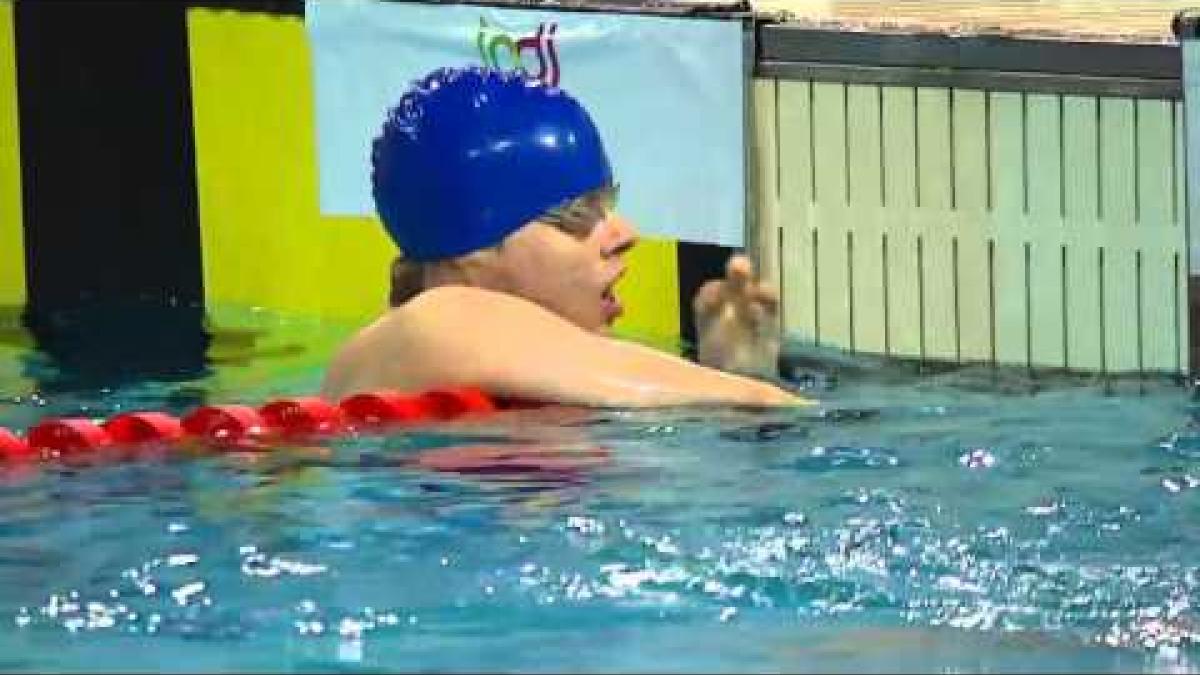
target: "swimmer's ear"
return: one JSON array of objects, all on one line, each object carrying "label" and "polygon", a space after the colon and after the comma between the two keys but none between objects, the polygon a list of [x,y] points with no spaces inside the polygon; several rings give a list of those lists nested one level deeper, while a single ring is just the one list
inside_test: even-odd
[{"label": "swimmer's ear", "polygon": [[502,270],[500,263],[501,250],[497,247],[491,247],[469,253],[440,263],[450,272],[451,276],[460,278],[469,284],[485,287],[494,287],[497,276]]}]

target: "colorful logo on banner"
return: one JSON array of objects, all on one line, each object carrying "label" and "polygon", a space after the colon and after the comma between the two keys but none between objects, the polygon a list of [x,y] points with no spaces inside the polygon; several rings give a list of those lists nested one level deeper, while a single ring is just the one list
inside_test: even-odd
[{"label": "colorful logo on banner", "polygon": [[[532,76],[550,86],[557,86],[560,80],[560,70],[554,39],[557,23],[539,23],[534,34],[521,37],[516,37],[501,29],[489,25],[484,18],[480,16],[476,42],[481,58],[486,66],[495,68],[520,70],[528,76]],[[537,58],[538,68],[536,75],[526,67],[525,53],[530,53]]]}]

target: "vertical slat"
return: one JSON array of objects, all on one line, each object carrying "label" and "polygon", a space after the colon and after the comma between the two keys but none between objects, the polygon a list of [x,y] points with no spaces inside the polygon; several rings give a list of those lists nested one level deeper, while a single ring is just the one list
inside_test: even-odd
[{"label": "vertical slat", "polygon": [[953,230],[947,226],[937,226],[928,229],[922,239],[922,253],[921,257],[924,306],[923,316],[926,356],[942,360],[959,360],[959,343],[957,309],[956,273],[954,262]]},{"label": "vertical slat", "polygon": [[848,85],[846,117],[849,134],[847,139],[851,204],[876,207],[882,206],[882,173],[880,99],[882,92],[880,86],[868,85]]},{"label": "vertical slat", "polygon": [[818,307],[815,276],[818,263],[814,243],[814,230],[802,221],[798,221],[798,226],[785,226],[781,233],[784,286],[788,290],[782,302],[785,334],[806,340],[818,339],[816,314]]},{"label": "vertical slat", "polygon": [[1185,159],[1186,155],[1184,115],[1182,102],[1174,102],[1173,126],[1174,142],[1172,183],[1174,190],[1173,222],[1182,228],[1185,220],[1185,202],[1186,188]]},{"label": "vertical slat", "polygon": [[810,217],[813,176],[811,134],[811,88],[809,82],[780,80],[777,103],[779,151],[779,171],[781,246],[781,273],[783,290],[782,309],[785,332],[809,340],[816,336],[814,265]]},{"label": "vertical slat", "polygon": [[1051,367],[1065,367],[1065,336],[1063,320],[1063,303],[1061,249],[1064,203],[1061,124],[1061,97],[1050,95],[1027,95],[1026,100],[1026,126],[1027,205],[1032,223],[1031,244],[1029,251],[1029,280],[1030,354],[1033,365]]},{"label": "vertical slat", "polygon": [[1067,359],[1069,368],[1090,371],[1101,371],[1104,365],[1102,322],[1099,296],[1100,290],[1100,279],[1098,257],[1099,245],[1076,240],[1067,246],[1066,267]]},{"label": "vertical slat", "polygon": [[847,93],[844,85],[839,83],[815,82],[812,90],[813,130],[815,183],[816,187],[814,201],[827,204],[843,204],[847,203],[845,99]]},{"label": "vertical slat", "polygon": [[817,251],[819,270],[817,281],[817,295],[820,308],[817,316],[821,344],[849,348],[851,344],[851,292],[849,276],[849,241],[847,237],[848,230],[835,217],[824,217],[817,229],[819,236]]},{"label": "vertical slat", "polygon": [[994,357],[994,337],[993,322],[994,318],[991,293],[993,282],[988,252],[990,237],[969,233],[957,238],[955,250],[957,260],[956,271],[959,292],[958,297],[961,359],[965,362],[991,362]]},{"label": "vertical slat", "polygon": [[993,178],[993,219],[996,224],[994,253],[995,351],[997,361],[1006,364],[1027,364],[1028,358],[1027,275],[1023,225],[1025,221],[1026,184],[1024,148],[1025,120],[1024,100],[1022,94],[1007,92],[992,92],[991,97],[991,174]]},{"label": "vertical slat", "polygon": [[[1177,363],[1180,370],[1185,372],[1198,364],[1189,364],[1190,323],[1188,319],[1188,287],[1190,238],[1194,235],[1187,234],[1186,219],[1187,190],[1186,165],[1185,161],[1187,156],[1185,119],[1183,102],[1179,101],[1174,104],[1174,170],[1175,202],[1174,221],[1182,233],[1178,236],[1182,240],[1181,249],[1174,259],[1175,272],[1174,293],[1177,300],[1175,307],[1174,324],[1177,328]],[[1200,223],[1191,226],[1200,228]]]},{"label": "vertical slat", "polygon": [[951,243],[952,227],[950,215],[955,197],[953,192],[955,177],[953,169],[951,91],[946,88],[921,87],[917,89],[918,133],[918,177],[922,207],[931,219],[922,236],[920,261],[922,278],[923,335],[925,356],[942,360],[957,360],[957,338],[956,330],[954,274]]},{"label": "vertical slat", "polygon": [[982,211],[988,208],[988,148],[985,91],[954,89],[953,94],[953,141],[954,193],[956,210]]},{"label": "vertical slat", "polygon": [[916,130],[914,122],[915,89],[907,87],[888,86],[882,88],[883,154],[882,160],[884,175],[884,204],[892,209],[916,206],[917,179],[916,170]]},{"label": "vertical slat", "polygon": [[954,90],[954,140],[955,208],[963,217],[955,222],[963,226],[956,231],[957,241],[952,241],[951,256],[957,261],[954,265],[958,292],[959,350],[964,361],[977,362],[990,361],[992,357],[992,341],[986,237],[980,222],[965,219],[969,216],[986,217],[989,197],[988,132],[986,92],[970,90]]},{"label": "vertical slat", "polygon": [[1173,210],[1172,201],[1174,197],[1172,181],[1173,169],[1173,135],[1170,100],[1137,100],[1137,183],[1140,224],[1157,227],[1170,226],[1173,221]]},{"label": "vertical slat", "polygon": [[[1179,245],[1183,245],[1182,229],[1175,225],[1175,158],[1174,101],[1141,99],[1137,101],[1137,186],[1140,211],[1139,234],[1151,235],[1147,240],[1165,237],[1168,243],[1176,233]],[[1176,366],[1175,288],[1174,251],[1156,246],[1144,246],[1141,258],[1140,299],[1140,365],[1143,370],[1158,372],[1172,372]]]},{"label": "vertical slat", "polygon": [[1067,335],[1065,326],[1064,287],[1061,243],[1040,237],[1034,239],[1029,252],[1030,353],[1032,365],[1053,368],[1066,368],[1066,363]]},{"label": "vertical slat", "polygon": [[1144,370],[1151,372],[1175,372],[1177,367],[1177,353],[1176,349],[1177,329],[1175,322],[1176,305],[1175,286],[1176,273],[1174,267],[1175,251],[1164,251],[1156,247],[1142,253],[1140,286],[1142,313],[1141,317],[1142,353],[1141,363]]},{"label": "vertical slat", "polygon": [[[916,91],[909,87],[884,87],[882,94],[884,197],[887,212],[899,213],[916,208],[918,189],[917,154]],[[921,356],[921,308],[918,294],[919,272],[915,234],[911,230],[889,228],[889,235],[880,242],[886,250],[886,267],[888,314],[887,337],[891,353],[909,356]]]},{"label": "vertical slat", "polygon": [[1133,99],[1105,97],[1100,100],[1100,191],[1102,211],[1102,226],[1106,231],[1105,241],[1115,243],[1106,247],[1103,275],[1104,295],[1105,364],[1107,372],[1130,372],[1138,369],[1138,303],[1132,232],[1143,206],[1138,202],[1137,175],[1138,152],[1136,147],[1137,127],[1135,105]]},{"label": "vertical slat", "polygon": [[886,241],[887,274],[889,317],[889,344],[891,353],[911,357],[922,357],[922,307],[919,295],[921,279],[917,248],[917,238],[914,230],[903,228],[889,232]]},{"label": "vertical slat", "polygon": [[813,85],[812,109],[814,117],[813,129],[816,218],[814,224],[819,234],[816,253],[817,266],[817,332],[822,343],[837,346],[848,346],[850,342],[850,303],[848,273],[848,250],[845,232],[845,210],[849,200],[847,167],[846,84],[818,82]]},{"label": "vertical slat", "polygon": [[856,350],[879,353],[886,351],[886,335],[881,236],[881,217],[887,220],[887,212],[881,212],[883,189],[881,106],[881,87],[850,84],[847,99],[847,114],[849,157],[851,215],[854,238],[851,262],[854,273],[852,286],[854,314],[853,344]]},{"label": "vertical slat", "polygon": [[885,303],[886,290],[884,286],[886,274],[882,244],[883,236],[879,226],[862,229],[855,228],[852,263],[854,267],[853,294],[855,324],[854,339],[855,348],[861,351],[877,353],[887,353],[889,347],[886,331],[889,310]]},{"label": "vertical slat", "polygon": [[917,114],[918,180],[922,207],[945,210],[951,207],[953,183],[950,142],[950,90],[945,88],[919,87],[916,91]]},{"label": "vertical slat", "polygon": [[1066,95],[1063,101],[1064,166],[1070,168],[1065,173],[1064,195],[1066,216],[1066,291],[1067,357],[1068,367],[1080,370],[1099,370],[1102,364],[1100,306],[1099,302],[1098,233],[1097,220],[1100,211],[1098,187],[1099,175],[1097,136],[1098,98]]},{"label": "vertical slat", "polygon": [[1122,225],[1134,222],[1138,209],[1135,172],[1137,159],[1135,151],[1135,107],[1132,99],[1104,97],[1100,99],[1099,138],[1101,217],[1103,221]]},{"label": "vertical slat", "polygon": [[1076,96],[1063,96],[1063,117],[1064,165],[1067,169],[1064,173],[1064,196],[1066,217],[1076,221],[1092,221],[1099,218],[1100,210],[1098,189],[1099,181],[1098,174],[1099,168],[1097,139],[1098,99],[1094,97]]},{"label": "vertical slat", "polygon": [[1025,124],[1027,204],[1030,215],[1047,224],[1053,223],[1061,217],[1064,209],[1062,202],[1062,169],[1060,147],[1062,142],[1060,121],[1061,101],[1060,96],[1028,94],[1026,98],[1026,126]]},{"label": "vertical slat", "polygon": [[998,216],[1009,217],[1023,213],[1025,201],[1024,186],[1025,177],[1024,140],[1024,103],[1022,94],[1011,92],[990,92],[990,168],[992,179],[992,209]]},{"label": "vertical slat", "polygon": [[1181,371],[1186,372],[1199,365],[1190,363],[1190,341],[1189,300],[1188,288],[1189,284],[1189,270],[1187,257],[1183,251],[1176,255],[1175,266],[1176,273],[1175,282],[1175,296],[1177,300],[1176,306],[1175,323],[1178,327],[1178,363]]},{"label": "vertical slat", "polygon": [[1010,234],[995,237],[993,270],[994,276],[996,361],[1008,365],[1029,365],[1030,357],[1028,302],[1032,299],[1029,285],[1026,240]]},{"label": "vertical slat", "polygon": [[1139,368],[1139,340],[1144,339],[1144,335],[1139,333],[1138,316],[1143,309],[1138,306],[1138,272],[1135,261],[1136,251],[1132,238],[1121,240],[1117,246],[1106,246],[1103,274],[1104,294],[1105,357],[1106,371],[1119,373],[1136,372]]},{"label": "vertical slat", "polygon": [[782,294],[780,254],[779,219],[779,170],[778,163],[779,141],[777,131],[777,106],[776,95],[778,79],[755,79],[753,83],[752,98],[754,133],[754,159],[755,230],[754,244],[759,276]]}]

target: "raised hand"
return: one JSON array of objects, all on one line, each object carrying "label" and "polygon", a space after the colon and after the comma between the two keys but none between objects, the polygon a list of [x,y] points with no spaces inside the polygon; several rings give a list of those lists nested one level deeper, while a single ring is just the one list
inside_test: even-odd
[{"label": "raised hand", "polygon": [[774,288],[757,280],[753,265],[745,255],[735,254],[727,261],[725,278],[707,281],[698,291],[693,300],[697,337],[697,360],[703,364],[731,372],[770,377],[777,375],[777,361],[780,348],[780,330],[778,320],[779,297]]}]

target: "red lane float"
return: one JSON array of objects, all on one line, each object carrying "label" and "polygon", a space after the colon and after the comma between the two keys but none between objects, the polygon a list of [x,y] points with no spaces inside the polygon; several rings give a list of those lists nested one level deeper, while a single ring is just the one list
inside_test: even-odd
[{"label": "red lane float", "polygon": [[179,419],[165,413],[148,411],[123,413],[105,422],[103,426],[115,443],[123,444],[134,444],[154,442],[173,442],[183,439],[185,432]]},{"label": "red lane float", "polygon": [[340,406],[351,423],[367,427],[375,427],[419,420],[426,416],[424,405],[417,396],[408,395],[392,391],[379,391],[357,394],[343,400]]},{"label": "red lane float", "polygon": [[258,412],[265,425],[277,430],[285,437],[324,435],[337,434],[345,429],[344,415],[341,408],[317,397],[298,397],[274,401],[259,408]]},{"label": "red lane float", "polygon": [[0,461],[17,461],[26,459],[33,456],[34,452],[25,441],[6,428],[0,427]]},{"label": "red lane float", "polygon": [[249,405],[235,404],[226,405],[206,405],[192,412],[182,419],[182,427],[188,436],[199,438],[218,443],[232,443],[248,437],[261,437],[266,435],[267,427],[257,409]]},{"label": "red lane float", "polygon": [[352,395],[335,405],[318,397],[306,396],[277,399],[257,408],[245,404],[205,405],[178,419],[164,412],[148,411],[127,412],[101,422],[79,417],[48,418],[31,427],[23,438],[0,426],[0,462],[41,456],[45,453],[67,456],[115,445],[132,445],[150,443],[171,444],[191,438],[219,446],[266,449],[271,441],[326,436],[426,421],[440,421],[498,411],[501,407],[487,393],[472,387],[438,389],[412,395],[388,390]]},{"label": "red lane float", "polygon": [[66,455],[102,448],[113,444],[113,439],[104,428],[87,418],[51,418],[38,423],[27,432],[26,441],[34,450],[44,450],[57,452]]}]

